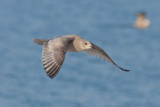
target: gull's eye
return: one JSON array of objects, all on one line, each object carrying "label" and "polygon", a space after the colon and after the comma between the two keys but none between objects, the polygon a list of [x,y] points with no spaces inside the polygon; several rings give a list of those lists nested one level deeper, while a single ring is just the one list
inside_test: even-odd
[{"label": "gull's eye", "polygon": [[87,45],[87,43],[84,44]]}]

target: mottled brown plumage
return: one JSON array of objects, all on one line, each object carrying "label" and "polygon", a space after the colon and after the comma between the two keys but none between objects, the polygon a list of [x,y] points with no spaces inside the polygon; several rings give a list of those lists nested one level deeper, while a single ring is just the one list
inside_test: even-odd
[{"label": "mottled brown plumage", "polygon": [[67,51],[74,52],[78,52],[83,51],[91,55],[96,56],[102,59],[111,63],[117,68],[117,67],[124,71],[130,71],[126,69],[124,69],[120,67],[115,63],[112,60],[102,49],[86,40],[81,38],[80,36],[76,35],[63,35],[65,36],[61,36],[47,40],[39,39],[34,39],[34,43],[38,44],[39,45],[43,45],[42,60],[43,67],[46,72],[46,73],[50,78],[54,78],[56,76],[60,69],[62,65],[65,58],[65,55]]}]

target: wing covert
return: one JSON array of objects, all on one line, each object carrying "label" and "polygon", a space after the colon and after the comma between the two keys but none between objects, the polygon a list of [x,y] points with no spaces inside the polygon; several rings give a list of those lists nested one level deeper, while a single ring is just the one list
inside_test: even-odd
[{"label": "wing covert", "polygon": [[67,51],[68,45],[69,42],[73,40],[73,38],[60,37],[56,37],[58,38],[51,39],[45,42],[43,46],[42,61],[43,67],[46,72],[46,73],[51,79],[55,77],[59,71],[62,65],[65,58],[65,55]]}]

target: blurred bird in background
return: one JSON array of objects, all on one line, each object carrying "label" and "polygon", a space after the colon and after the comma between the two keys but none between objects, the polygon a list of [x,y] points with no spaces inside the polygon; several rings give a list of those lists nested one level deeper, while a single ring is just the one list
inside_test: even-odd
[{"label": "blurred bird in background", "polygon": [[143,12],[141,12],[137,14],[137,18],[134,24],[135,27],[139,29],[143,29],[147,28],[150,24],[150,22],[147,18],[146,20],[146,14]]}]

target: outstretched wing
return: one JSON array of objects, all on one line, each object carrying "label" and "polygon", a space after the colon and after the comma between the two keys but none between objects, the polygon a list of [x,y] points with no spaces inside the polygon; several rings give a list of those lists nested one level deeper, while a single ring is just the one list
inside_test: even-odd
[{"label": "outstretched wing", "polygon": [[58,38],[51,39],[45,42],[43,46],[42,61],[43,67],[46,72],[46,73],[51,79],[54,78],[59,71],[62,65],[65,58],[65,56],[68,46],[69,42],[73,40],[73,38],[61,37],[56,37]]},{"label": "outstretched wing", "polygon": [[[92,44],[92,48],[84,51],[85,52],[89,54],[94,56],[99,57],[99,58],[109,62],[110,63],[112,63],[116,68],[117,70],[117,67],[124,71],[129,72],[127,71],[131,71],[126,69],[125,69],[119,66],[106,54],[101,48],[97,46],[92,43],[90,44]],[[117,71],[119,72],[118,69]]]}]

